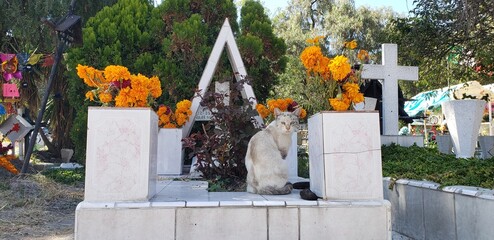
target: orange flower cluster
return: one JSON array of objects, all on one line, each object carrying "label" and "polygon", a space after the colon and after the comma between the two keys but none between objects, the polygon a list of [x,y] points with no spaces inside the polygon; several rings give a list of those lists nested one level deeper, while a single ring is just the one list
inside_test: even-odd
[{"label": "orange flower cluster", "polygon": [[17,158],[13,155],[2,155],[4,156],[0,156],[0,167],[1,167],[5,169],[13,174],[17,175],[19,173],[15,166],[10,162],[13,160]]},{"label": "orange flower cluster", "polygon": [[88,66],[80,65],[77,66],[77,73],[80,78],[83,79],[85,84],[96,89],[89,91],[84,96],[91,101],[96,101],[101,102],[103,106],[130,107],[149,107],[162,93],[160,80],[156,77],[149,78],[140,74],[135,75],[130,73],[126,67],[114,65],[107,66],[103,71]]},{"label": "orange flower cluster", "polygon": [[[274,115],[274,109],[277,108],[281,111],[287,111],[291,112],[295,110],[295,109],[300,107],[297,102],[290,98],[286,98],[284,99],[272,99],[267,101],[267,106],[266,106],[262,104],[258,104],[256,105],[256,109],[261,117],[264,119],[275,116]],[[306,110],[302,108],[300,112],[299,118],[303,119],[307,116]]]},{"label": "orange flower cluster", "polygon": [[179,128],[183,126],[189,119],[192,113],[191,108],[191,101],[187,100],[184,100],[177,103],[175,112],[173,112],[171,108],[167,106],[163,105],[159,107],[157,113],[159,117],[159,127],[164,128]]},{"label": "orange flower cluster", "polygon": [[[332,109],[338,111],[348,110],[353,104],[361,102],[364,100],[363,94],[359,92],[359,70],[352,69],[351,59],[358,59],[362,62],[367,62],[369,58],[368,52],[364,50],[359,50],[357,56],[347,56],[344,54],[338,55],[331,59],[323,55],[319,42],[323,37],[319,36],[315,38],[306,41],[311,45],[304,49],[300,56],[301,61],[306,69],[309,78],[313,78],[317,81],[319,77],[325,82],[324,86],[328,88],[326,92],[329,94],[329,104]],[[357,42],[354,40],[344,43],[343,51],[346,53],[352,53],[357,47]],[[309,85],[312,82],[308,81]]]}]

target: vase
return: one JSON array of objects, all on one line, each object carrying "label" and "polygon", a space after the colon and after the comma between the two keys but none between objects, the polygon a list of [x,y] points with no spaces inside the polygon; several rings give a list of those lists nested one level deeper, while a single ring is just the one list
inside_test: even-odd
[{"label": "vase", "polygon": [[183,132],[182,128],[160,128],[158,135],[157,164],[157,175],[181,175],[183,168],[183,160],[182,137]]},{"label": "vase", "polygon": [[380,129],[379,124],[379,113],[375,111],[329,111],[315,114],[308,119],[309,166],[310,178],[310,188],[317,196],[327,200],[383,200]]},{"label": "vase", "polygon": [[436,140],[438,151],[441,153],[448,154],[452,154],[453,142],[452,144],[451,136],[448,134],[444,135],[436,135]]},{"label": "vase", "polygon": [[85,201],[94,202],[137,201],[146,201],[156,194],[156,165],[158,126],[158,118],[155,112],[149,108],[135,108],[89,107],[88,114],[88,123],[86,156]]},{"label": "vase", "polygon": [[464,100],[453,100],[442,103],[442,110],[445,117],[447,126],[451,136],[456,157],[459,158],[470,158],[474,156],[478,136],[483,113],[486,103],[484,100],[466,99]]},{"label": "vase", "polygon": [[481,149],[483,159],[488,159],[494,157],[494,136],[479,136],[478,139],[479,145]]},{"label": "vase", "polygon": [[377,98],[369,97],[364,97],[364,101],[360,103],[355,104],[355,110],[360,111],[366,111],[364,110],[370,111],[375,110],[377,103]]}]

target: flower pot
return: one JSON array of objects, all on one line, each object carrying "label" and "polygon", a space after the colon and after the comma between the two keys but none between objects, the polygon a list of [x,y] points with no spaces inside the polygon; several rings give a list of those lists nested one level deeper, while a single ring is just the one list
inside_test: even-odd
[{"label": "flower pot", "polygon": [[451,137],[448,133],[447,135],[436,135],[436,140],[438,151],[441,153],[448,154],[452,154],[453,143],[452,142]]},{"label": "flower pot", "polygon": [[494,136],[480,136],[479,135],[478,140],[481,150],[483,159],[486,159],[494,157]]},{"label": "flower pot", "polygon": [[154,196],[156,189],[156,160],[158,128],[158,118],[155,112],[149,108],[119,108],[89,107],[88,114],[87,148],[86,155],[85,201],[103,202],[120,201],[145,201]]},{"label": "flower pot", "polygon": [[370,111],[375,110],[377,103],[377,98],[369,97],[364,97],[364,102],[359,103],[355,104],[355,110],[360,111]]},{"label": "flower pot", "polygon": [[483,112],[486,102],[482,100],[467,99],[469,100],[455,100],[444,102],[442,104],[442,110],[445,117],[452,140],[455,152],[457,158],[470,158],[474,156],[478,136]]},{"label": "flower pot", "polygon": [[330,111],[317,113],[308,119],[309,164],[310,176],[310,189],[318,196],[324,199],[339,200],[383,200],[383,195],[380,134],[379,115],[378,111],[352,111],[334,112]]},{"label": "flower pot", "polygon": [[158,135],[157,162],[158,162],[157,169],[157,175],[182,175],[183,163],[182,136],[183,132],[182,128],[160,128]]}]

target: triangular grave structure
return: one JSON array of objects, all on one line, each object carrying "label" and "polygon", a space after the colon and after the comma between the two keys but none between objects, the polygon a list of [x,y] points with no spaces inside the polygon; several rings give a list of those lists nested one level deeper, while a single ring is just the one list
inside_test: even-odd
[{"label": "triangular grave structure", "polygon": [[[199,91],[199,94],[204,95],[208,88],[215,72],[218,63],[224,48],[226,46],[228,57],[233,70],[234,71],[236,80],[238,81],[247,76],[247,73],[232,31],[227,17],[220,31],[200,80],[198,87]],[[183,128],[183,136],[184,138],[188,136],[195,121],[195,117],[200,107],[201,98],[195,97],[192,102],[191,110],[192,110],[191,120],[186,123]],[[247,84],[243,84],[243,88],[242,95],[244,99],[250,100],[254,109],[257,103],[252,87]],[[256,117],[257,122],[261,124],[264,123],[260,117]]]}]

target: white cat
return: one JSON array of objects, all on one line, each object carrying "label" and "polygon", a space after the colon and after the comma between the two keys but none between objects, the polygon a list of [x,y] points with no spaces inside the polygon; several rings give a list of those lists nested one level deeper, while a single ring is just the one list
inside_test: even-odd
[{"label": "white cat", "polygon": [[290,194],[293,187],[288,181],[288,165],[285,159],[291,145],[292,133],[297,131],[299,126],[299,121],[300,107],[292,112],[282,112],[276,108],[274,112],[275,120],[271,123],[263,130],[255,134],[249,142],[245,159],[245,163],[248,171],[247,178],[247,192],[262,194],[274,194],[272,195]]}]

